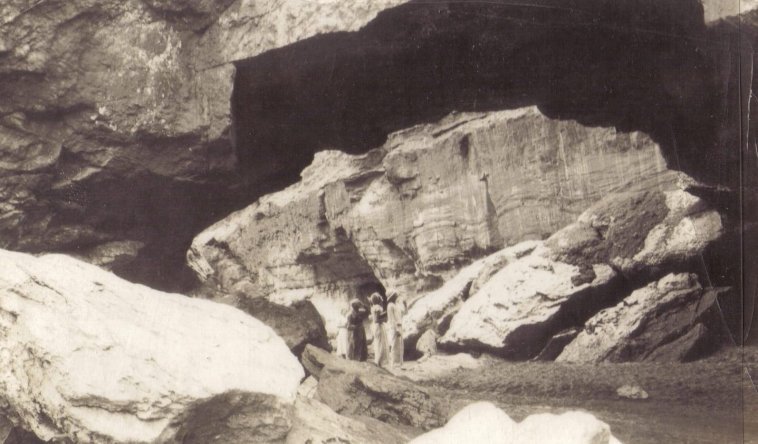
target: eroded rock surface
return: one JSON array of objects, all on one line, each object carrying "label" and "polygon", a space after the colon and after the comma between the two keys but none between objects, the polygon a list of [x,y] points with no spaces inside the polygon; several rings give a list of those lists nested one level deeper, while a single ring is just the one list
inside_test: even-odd
[{"label": "eroded rock surface", "polygon": [[409,426],[428,430],[443,425],[447,418],[448,406],[440,397],[406,379],[400,378],[379,367],[365,362],[349,361],[337,357],[310,345],[305,348],[302,359],[307,370],[318,379],[317,398],[341,415],[351,415],[368,416],[392,425]]},{"label": "eroded rock surface", "polygon": [[[527,256],[507,263],[492,262],[501,267],[495,274],[484,273],[479,281],[484,281],[453,316],[448,332],[438,341],[445,347],[456,349],[471,347],[494,351],[511,357],[528,358],[535,356],[553,335],[564,329],[582,326],[586,320],[600,310],[615,304],[636,287],[673,271],[702,271],[698,261],[723,235],[721,216],[704,201],[686,190],[695,183],[682,173],[664,172],[646,177],[625,189],[609,194],[582,213],[576,222],[558,231]],[[551,349],[544,352],[553,358],[558,355],[567,341],[554,342]],[[693,342],[702,342],[702,338],[696,335],[691,338]],[[650,344],[646,352],[664,344]]]},{"label": "eroded rock surface", "polygon": [[[610,304],[618,291],[619,277],[612,268],[604,264],[589,265],[587,269],[545,258],[544,247],[525,257],[505,266],[464,303],[452,319],[449,330],[439,341],[441,346],[451,349],[467,348],[491,351],[512,358],[524,359],[534,357],[555,333],[582,320],[582,316],[590,316],[594,309]],[[577,276],[591,275],[577,283]]]},{"label": "eroded rock surface", "polygon": [[670,274],[635,291],[615,306],[602,311],[587,321],[582,332],[565,348],[557,360],[567,362],[598,362],[605,361],[616,362],[650,360],[661,361],[679,361],[696,358],[718,339],[718,332],[714,331],[707,339],[711,344],[698,344],[707,329],[701,322],[707,321],[707,315],[714,310],[719,290],[702,288],[695,274]]},{"label": "eroded rock surface", "polygon": [[533,108],[493,113],[452,115],[433,125],[424,125],[392,134],[385,145],[359,157],[333,152],[319,153],[297,184],[269,196],[213,225],[195,238],[187,259],[200,278],[227,291],[268,297],[272,302],[286,304],[309,298],[325,319],[328,331],[334,332],[340,310],[350,298],[365,296],[360,289],[378,283],[396,291],[411,301],[450,278],[471,261],[512,243],[531,238],[543,238],[575,219],[576,215],[602,196],[628,182],[655,175],[666,169],[656,144],[640,133],[621,133],[609,128],[587,128],[574,122],[549,119]]},{"label": "eroded rock surface", "polygon": [[295,403],[293,426],[287,436],[286,444],[329,443],[394,444],[405,444],[413,437],[399,429],[372,418],[366,417],[349,417],[337,414],[325,404],[314,399],[306,399],[298,398]]},{"label": "eroded rock surface", "polygon": [[[256,412],[254,425],[241,427],[274,436],[285,436],[290,423],[291,406],[304,371],[284,342],[266,325],[235,308],[215,303],[157,291],[125,281],[99,268],[62,255],[35,257],[25,254],[0,251],[0,394],[2,413],[45,440],[60,436],[79,442],[152,442],[159,437],[166,440],[175,438],[174,431],[162,435],[169,423],[180,421],[168,430],[181,429],[183,415],[201,415],[213,410],[221,420],[236,408],[236,400]],[[235,390],[241,395],[228,395]]]}]

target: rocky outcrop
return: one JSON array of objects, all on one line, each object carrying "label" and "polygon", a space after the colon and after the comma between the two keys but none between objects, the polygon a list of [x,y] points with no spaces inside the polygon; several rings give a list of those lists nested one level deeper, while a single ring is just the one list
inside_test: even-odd
[{"label": "rocky outcrop", "polygon": [[[663,172],[643,179],[622,191],[611,193],[581,214],[576,222],[556,232],[531,254],[512,262],[501,264],[502,268],[490,277],[485,273],[478,291],[472,294],[453,317],[447,333],[438,340],[441,345],[450,349],[475,348],[492,351],[513,358],[532,358],[545,347],[552,336],[564,329],[582,326],[587,319],[602,309],[613,305],[636,287],[673,271],[700,271],[699,258],[721,238],[723,231],[721,216],[701,199],[686,190],[694,184],[691,179],[678,173]],[[540,359],[557,356],[568,341],[553,342]],[[652,348],[664,345],[656,342]]]},{"label": "rocky outcrop", "polygon": [[341,415],[350,415],[368,416],[392,425],[410,426],[427,430],[444,424],[448,413],[448,407],[444,400],[408,380],[397,377],[383,369],[369,363],[344,360],[310,345],[305,348],[302,359],[303,364],[310,373],[318,379],[317,398]]},{"label": "rocky outcrop", "polygon": [[488,402],[479,402],[468,405],[453,416],[444,427],[427,433],[414,439],[410,444],[455,444],[465,442],[472,442],[494,444],[521,444],[544,443],[581,444],[621,444],[611,433],[609,426],[588,413],[580,412],[568,412],[558,415],[548,413],[531,415],[519,423],[514,422],[505,412]]},{"label": "rocky outcrop", "polygon": [[551,236],[546,243],[553,258],[577,265],[582,264],[606,262],[630,279],[655,279],[672,270],[685,269],[721,237],[724,231],[720,214],[702,199],[688,192],[688,187],[695,185],[686,175],[668,173],[658,178],[654,184],[644,183],[638,184],[626,191],[611,194],[582,213],[577,221]]},{"label": "rocky outcrop", "polygon": [[450,349],[483,349],[511,358],[522,359],[534,357],[554,334],[581,319],[583,312],[610,304],[618,291],[619,277],[609,266],[600,264],[590,265],[585,269],[544,257],[544,247],[525,257],[507,265],[492,277],[479,291],[468,299],[453,318],[446,334],[439,339],[440,346]]},{"label": "rocky outcrop", "polygon": [[349,417],[340,415],[331,410],[328,406],[314,399],[304,399],[298,398],[295,403],[293,426],[287,436],[286,444],[330,443],[393,444],[405,444],[413,437],[399,429],[372,418],[366,417]]},{"label": "rocky outcrop", "polygon": [[416,344],[421,336],[432,330],[436,336],[445,333],[453,316],[468,297],[478,291],[483,282],[487,281],[496,271],[502,268],[507,264],[533,251],[540,242],[534,241],[526,241],[512,247],[506,248],[474,262],[462,269],[459,273],[449,280],[438,289],[424,295],[412,303],[403,319],[403,334],[407,349],[412,350],[417,348]]},{"label": "rocky outcrop", "polygon": [[333,152],[319,153],[311,166],[303,170],[301,182],[269,196],[215,224],[195,238],[187,260],[201,279],[228,292],[264,296],[276,303],[286,304],[309,298],[324,317],[328,331],[333,332],[341,309],[350,298],[364,296],[362,288],[379,283],[411,300],[441,285],[474,259],[526,238],[542,238],[574,220],[577,214],[605,194],[629,182],[656,175],[666,168],[656,145],[640,133],[622,133],[606,128],[587,128],[574,122],[549,119],[533,108],[494,113],[452,115],[433,125],[424,125],[393,134],[385,145],[359,157]]},{"label": "rocky outcrop", "polygon": [[635,291],[615,306],[602,311],[587,321],[582,332],[565,348],[557,360],[565,362],[598,362],[605,361],[616,362],[649,360],[654,361],[681,361],[701,357],[702,353],[712,350],[715,342],[719,340],[718,331],[707,331],[708,315],[715,316],[717,297],[721,290],[703,289],[694,274],[681,273],[668,275]]},{"label": "rocky outcrop", "polygon": [[0,397],[1,413],[45,440],[64,436],[77,442],[152,442],[159,438],[166,441],[203,442],[181,436],[209,436],[193,418],[214,418],[220,423],[241,408],[252,418],[238,430],[283,438],[289,428],[292,404],[303,370],[284,342],[269,327],[233,307],[157,291],[125,281],[97,267],[60,255],[33,256],[0,250]]}]

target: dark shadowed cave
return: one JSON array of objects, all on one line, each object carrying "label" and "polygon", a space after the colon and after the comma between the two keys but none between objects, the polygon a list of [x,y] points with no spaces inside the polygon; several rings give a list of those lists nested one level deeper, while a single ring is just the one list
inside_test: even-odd
[{"label": "dark shadowed cave", "polygon": [[[334,149],[359,154],[383,143],[388,133],[420,123],[432,122],[453,111],[485,111],[536,105],[549,117],[577,120],[589,126],[614,126],[622,130],[641,130],[651,135],[663,148],[669,163],[710,185],[699,192],[726,215],[733,233],[722,249],[703,259],[714,285],[741,285],[741,256],[735,253],[744,242],[739,221],[756,221],[753,193],[738,194],[741,177],[740,164],[748,140],[747,110],[751,77],[741,73],[751,73],[754,36],[727,21],[705,26],[700,3],[694,0],[612,2],[605,0],[532,0],[524,2],[413,2],[384,11],[361,31],[320,35],[237,63],[232,103],[233,142],[238,162],[238,174],[184,181],[146,173],[138,177],[84,180],[75,187],[51,192],[50,200],[71,203],[57,212],[51,226],[73,224],[83,219],[94,231],[91,245],[114,239],[139,239],[146,244],[138,259],[115,270],[119,275],[158,288],[187,293],[198,283],[184,261],[191,239],[207,226],[264,195],[295,182],[317,150]],[[56,245],[55,250],[76,253],[90,246],[79,235],[76,245]],[[731,325],[740,325],[739,301],[725,307]],[[743,273],[745,289],[756,288],[755,273]],[[50,245],[18,246],[29,251],[49,250]],[[748,254],[745,258],[748,271],[757,268]],[[743,170],[749,172],[750,162],[743,162]]]},{"label": "dark shadowed cave", "polygon": [[[359,154],[383,143],[388,133],[416,124],[434,121],[451,112],[496,110],[536,105],[549,117],[576,120],[588,126],[613,126],[623,131],[640,130],[651,135],[662,147],[669,166],[686,172],[709,186],[699,193],[722,211],[732,233],[719,249],[701,259],[711,284],[741,286],[740,221],[755,220],[752,199],[740,200],[741,164],[747,142],[750,77],[741,74],[752,73],[752,38],[728,21],[705,27],[701,5],[696,1],[655,1],[615,2],[596,0],[592,1],[468,2],[414,2],[385,11],[359,32],[322,35],[238,63],[232,103],[234,142],[240,168],[252,190],[260,183],[293,183],[318,150],[335,149]],[[742,324],[739,300],[725,302],[725,317],[736,333]],[[753,273],[745,273],[745,288],[754,288]]]}]

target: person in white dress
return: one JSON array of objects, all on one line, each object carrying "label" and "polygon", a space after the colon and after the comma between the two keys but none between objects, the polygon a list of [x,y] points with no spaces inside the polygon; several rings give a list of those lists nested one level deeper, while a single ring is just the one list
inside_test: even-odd
[{"label": "person in white dress", "polygon": [[347,358],[348,344],[348,320],[349,310],[346,306],[341,312],[341,316],[337,331],[336,340],[336,354],[338,357]]},{"label": "person in white dress", "polygon": [[401,367],[403,363],[404,347],[404,341],[402,331],[403,316],[405,311],[404,305],[398,299],[398,293],[392,292],[388,298],[387,314],[388,318],[387,326],[390,350],[389,360],[392,367]]},{"label": "person in white dress", "polygon": [[382,306],[382,297],[377,293],[373,293],[370,299],[372,304],[370,311],[372,323],[373,342],[374,352],[374,363],[379,366],[386,366],[389,352],[386,329],[387,315]]}]

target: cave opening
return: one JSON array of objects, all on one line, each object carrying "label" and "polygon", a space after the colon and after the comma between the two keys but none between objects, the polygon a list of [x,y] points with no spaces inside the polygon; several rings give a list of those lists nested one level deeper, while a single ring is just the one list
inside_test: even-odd
[{"label": "cave opening", "polygon": [[[572,119],[586,126],[600,126],[647,133],[660,145],[669,167],[685,172],[704,183],[724,186],[733,192],[711,196],[711,204],[734,214],[733,198],[740,186],[740,149],[744,141],[744,81],[741,77],[743,58],[753,53],[750,44],[728,23],[705,26],[702,5],[697,0],[613,2],[602,0],[564,2],[535,0],[523,2],[412,2],[384,11],[359,31],[320,35],[237,62],[231,106],[234,146],[240,169],[251,190],[270,184],[281,186],[296,182],[317,151],[332,148],[357,155],[383,144],[389,133],[418,124],[433,122],[452,112],[503,110],[535,105],[549,118]],[[715,284],[741,287],[740,268],[736,256]]]}]

